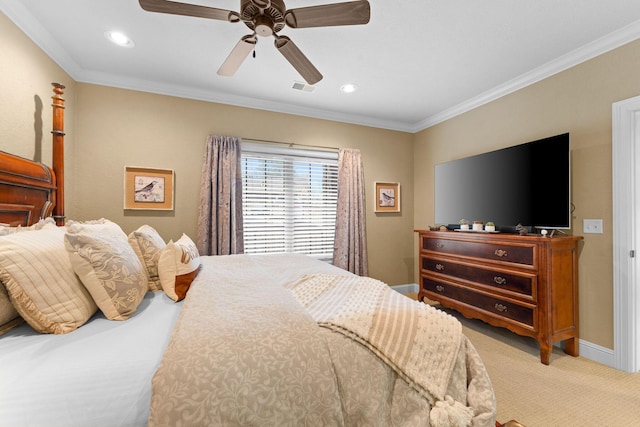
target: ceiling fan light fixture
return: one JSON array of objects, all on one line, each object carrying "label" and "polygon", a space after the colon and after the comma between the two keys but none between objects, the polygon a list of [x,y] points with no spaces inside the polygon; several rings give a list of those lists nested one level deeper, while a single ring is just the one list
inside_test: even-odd
[{"label": "ceiling fan light fixture", "polygon": [[273,21],[266,17],[261,15],[255,18],[255,31],[259,36],[266,37],[272,36],[275,33],[274,28]]},{"label": "ceiling fan light fixture", "polygon": [[341,86],[340,89],[343,93],[352,93],[356,91],[358,87],[354,84],[352,83],[348,83]]},{"label": "ceiling fan light fixture", "polygon": [[123,33],[118,31],[105,31],[105,36],[108,40],[117,45],[123,47],[132,48],[136,45],[132,40]]}]

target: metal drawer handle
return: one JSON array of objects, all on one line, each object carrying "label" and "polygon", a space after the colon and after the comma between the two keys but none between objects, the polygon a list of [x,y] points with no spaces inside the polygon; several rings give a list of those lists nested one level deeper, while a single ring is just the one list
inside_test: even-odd
[{"label": "metal drawer handle", "polygon": [[495,306],[494,306],[497,311],[502,312],[506,312],[507,310],[507,306],[499,303],[496,303]]},{"label": "metal drawer handle", "polygon": [[507,283],[507,279],[505,277],[495,276],[494,276],[493,280],[496,284],[501,285],[503,285]]},{"label": "metal drawer handle", "polygon": [[435,265],[436,270],[440,271],[444,271],[445,270],[445,266],[443,264],[439,263],[437,265],[436,263],[436,267]]},{"label": "metal drawer handle", "polygon": [[444,290],[444,286],[442,285],[436,285],[436,290],[439,292],[443,292]]},{"label": "metal drawer handle", "polygon": [[444,248],[444,244],[440,242],[438,242],[437,244],[436,242],[436,246],[439,250],[440,249]]},{"label": "metal drawer handle", "polygon": [[496,256],[501,257],[506,257],[507,255],[507,251],[505,250],[500,249],[496,249],[494,253]]}]

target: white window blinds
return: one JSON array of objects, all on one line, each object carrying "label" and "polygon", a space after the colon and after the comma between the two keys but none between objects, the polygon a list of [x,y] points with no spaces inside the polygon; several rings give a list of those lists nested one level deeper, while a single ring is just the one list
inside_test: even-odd
[{"label": "white window blinds", "polygon": [[333,152],[293,148],[242,142],[243,207],[244,237],[245,253],[249,254],[290,252],[306,254],[319,259],[330,261],[333,255],[337,194],[337,168],[338,152]]}]

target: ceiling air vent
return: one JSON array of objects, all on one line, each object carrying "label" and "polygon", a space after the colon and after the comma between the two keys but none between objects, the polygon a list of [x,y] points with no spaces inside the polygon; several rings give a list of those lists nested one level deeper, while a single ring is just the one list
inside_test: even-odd
[{"label": "ceiling air vent", "polygon": [[303,82],[294,82],[293,86],[292,87],[293,89],[298,90],[305,92],[313,92],[316,88],[316,86],[307,84]]}]

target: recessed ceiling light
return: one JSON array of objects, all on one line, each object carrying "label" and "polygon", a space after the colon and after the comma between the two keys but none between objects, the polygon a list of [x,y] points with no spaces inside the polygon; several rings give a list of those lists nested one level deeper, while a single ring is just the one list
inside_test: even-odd
[{"label": "recessed ceiling light", "polygon": [[124,33],[116,31],[109,31],[105,33],[105,37],[110,41],[115,44],[119,46],[131,48],[135,46],[134,42],[125,35]]},{"label": "recessed ceiling light", "polygon": [[354,84],[349,83],[341,86],[340,90],[345,93],[352,93],[356,91],[357,90],[357,86]]}]

